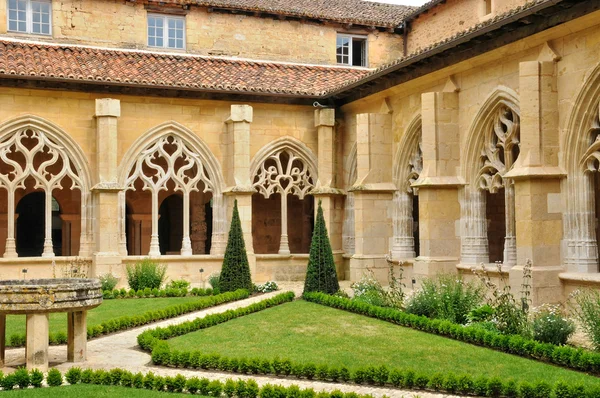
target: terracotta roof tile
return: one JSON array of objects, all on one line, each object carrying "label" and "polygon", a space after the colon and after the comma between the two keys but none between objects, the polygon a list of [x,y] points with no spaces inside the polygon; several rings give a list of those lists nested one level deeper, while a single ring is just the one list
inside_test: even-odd
[{"label": "terracotta roof tile", "polygon": [[416,9],[415,7],[382,3],[360,0],[165,0],[161,3],[190,4],[218,8],[267,13],[299,17],[321,19],[345,23],[353,23],[371,26],[393,28],[402,23],[405,17]]},{"label": "terracotta roof tile", "polygon": [[90,47],[46,44],[5,39],[0,39],[0,78],[11,78],[20,77],[71,80],[85,82],[95,82],[112,83],[163,88],[185,88],[244,93],[279,94],[314,97],[320,96],[325,92],[346,82],[366,75],[370,71],[363,69],[253,61],[175,54],[156,53],[141,51],[103,49]]}]

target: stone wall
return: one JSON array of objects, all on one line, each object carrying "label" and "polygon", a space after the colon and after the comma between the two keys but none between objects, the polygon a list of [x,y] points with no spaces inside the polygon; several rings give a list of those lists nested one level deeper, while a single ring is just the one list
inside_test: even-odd
[{"label": "stone wall", "polygon": [[[206,7],[192,7],[186,15],[186,50],[157,49],[171,52],[234,57],[267,60],[325,64],[336,64],[336,32],[368,35],[369,66],[376,67],[402,56],[402,35],[358,29],[346,29],[340,24],[303,22],[206,11]],[[67,0],[52,2],[53,11],[53,42],[60,42],[133,49],[154,49],[147,46],[147,10],[142,2],[126,2],[110,0]],[[7,34],[6,2],[0,2],[0,34]],[[30,36],[38,40],[50,39],[43,36]],[[165,13],[171,8],[165,6]]]}]

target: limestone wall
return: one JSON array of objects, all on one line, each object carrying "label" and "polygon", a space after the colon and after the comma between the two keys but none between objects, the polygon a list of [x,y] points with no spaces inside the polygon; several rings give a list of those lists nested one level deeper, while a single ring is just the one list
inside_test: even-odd
[{"label": "limestone wall", "polygon": [[[186,15],[186,50],[166,50],[167,51],[257,59],[323,64],[336,64],[336,32],[368,35],[369,66],[375,67],[402,56],[402,35],[392,33],[342,28],[342,24],[302,22],[207,11],[206,7],[192,7]],[[152,49],[147,46],[147,10],[142,2],[126,2],[110,0],[68,0],[52,2],[53,11],[53,38],[41,36],[28,36],[37,40],[94,45],[109,47],[141,49]],[[7,34],[6,2],[0,2],[0,34]],[[23,35],[8,33],[13,36],[24,37]]]}]

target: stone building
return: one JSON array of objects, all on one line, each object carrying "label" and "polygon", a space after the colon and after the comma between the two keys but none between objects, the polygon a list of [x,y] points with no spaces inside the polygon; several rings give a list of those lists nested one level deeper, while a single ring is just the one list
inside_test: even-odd
[{"label": "stone building", "polygon": [[298,280],[304,277],[317,199],[322,203],[340,277],[356,281],[368,267],[385,279],[387,253],[404,262],[408,281],[448,271],[469,274],[473,266],[503,262],[502,273],[518,279],[527,258],[533,262],[533,301],[559,301],[577,287],[600,285],[598,245],[600,204],[600,0],[434,0],[418,8],[351,0],[61,0],[1,0],[0,9],[0,188],[0,277],[47,277],[78,259],[91,262],[91,273],[123,275],[124,266],[150,256],[168,265],[169,276],[198,282],[221,266],[233,201],[238,201],[254,279]]}]

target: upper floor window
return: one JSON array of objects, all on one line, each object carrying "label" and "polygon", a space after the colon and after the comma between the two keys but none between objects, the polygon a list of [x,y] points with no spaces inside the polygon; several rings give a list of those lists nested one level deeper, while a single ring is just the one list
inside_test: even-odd
[{"label": "upper floor window", "polygon": [[178,49],[185,49],[185,21],[184,17],[176,16],[150,14],[152,15],[148,15],[148,46],[155,47],[160,47]]},{"label": "upper floor window", "polygon": [[337,63],[340,64],[355,66],[367,66],[367,36],[360,36],[344,34],[338,34],[337,37],[337,50],[336,48]]},{"label": "upper floor window", "polygon": [[51,0],[8,0],[8,30],[14,32],[48,35],[51,34]]}]

